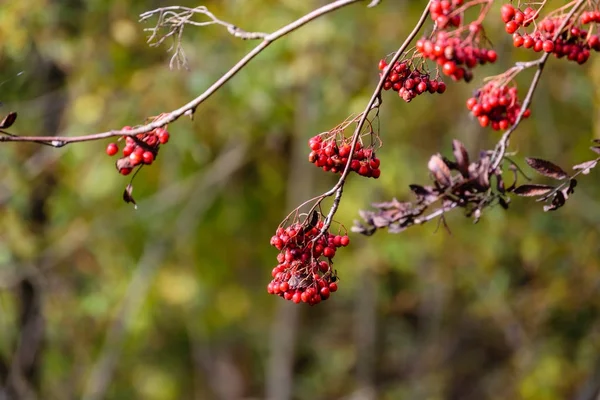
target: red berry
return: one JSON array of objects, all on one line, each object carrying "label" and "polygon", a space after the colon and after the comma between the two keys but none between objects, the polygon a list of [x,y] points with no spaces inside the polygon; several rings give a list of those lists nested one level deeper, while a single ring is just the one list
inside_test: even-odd
[{"label": "red berry", "polygon": [[132,168],[122,168],[118,171],[123,175],[128,175],[132,172]]},{"label": "red berry", "polygon": [[505,31],[510,34],[512,34],[518,30],[519,26],[514,20],[506,23],[505,27]]},{"label": "red berry", "polygon": [[157,128],[156,131],[158,138],[159,142],[162,144],[166,144],[169,140],[170,137],[169,132],[162,128]]},{"label": "red berry", "polygon": [[153,153],[149,151],[145,151],[144,153],[143,151],[142,158],[144,163],[150,165],[154,160],[154,155]]},{"label": "red berry", "polygon": [[383,59],[382,58],[379,62],[378,67],[379,70],[384,70],[387,66],[388,65],[386,61]]},{"label": "red berry", "polygon": [[130,161],[133,166],[138,165],[142,160],[142,156],[137,153],[138,152],[133,152],[129,157]]},{"label": "red berry", "polygon": [[331,258],[335,256],[335,253],[336,251],[334,247],[326,247],[323,251],[323,255],[328,258]]},{"label": "red berry", "polygon": [[332,282],[329,284],[329,288],[330,292],[335,292],[338,290],[338,286],[337,283],[333,282]]},{"label": "red berry", "polygon": [[501,8],[501,15],[503,22],[507,23],[508,22],[513,19],[515,15],[515,11],[514,7],[510,4],[504,4]]},{"label": "red berry", "polygon": [[455,63],[451,61],[446,61],[448,62],[444,63],[442,70],[447,75],[453,75],[456,70],[456,65]]},{"label": "red berry", "polygon": [[543,48],[544,52],[550,53],[551,52],[554,50],[554,43],[550,40],[545,40],[543,43]]},{"label": "red berry", "polygon": [[349,245],[350,241],[349,237],[345,235],[341,237],[341,241],[340,241],[342,246],[344,246],[344,247]]},{"label": "red berry", "polygon": [[493,50],[488,50],[486,56],[487,56],[487,60],[491,63],[494,63],[497,59],[497,53]]},{"label": "red berry", "polygon": [[442,81],[438,83],[438,86],[437,93],[442,94],[446,91],[446,84]]},{"label": "red berry", "polygon": [[117,144],[113,143],[109,143],[106,149],[106,153],[110,156],[111,156],[115,155],[118,151],[119,150]]},{"label": "red berry", "polygon": [[324,300],[330,297],[330,289],[327,287],[322,287],[320,290],[320,295],[323,300]]}]

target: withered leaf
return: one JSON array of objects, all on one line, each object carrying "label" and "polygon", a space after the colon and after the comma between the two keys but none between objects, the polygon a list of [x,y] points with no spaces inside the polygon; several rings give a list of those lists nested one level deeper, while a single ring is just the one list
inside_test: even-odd
[{"label": "withered leaf", "polygon": [[591,150],[598,154],[600,154],[600,146],[594,146],[590,147]]},{"label": "withered leaf", "polygon": [[10,112],[0,123],[0,129],[6,129],[13,125],[17,118],[17,113],[15,112]]},{"label": "withered leaf", "polygon": [[133,188],[132,184],[128,184],[123,193],[123,200],[127,203],[133,203],[136,207],[137,205],[132,195]]},{"label": "withered leaf", "polygon": [[549,161],[541,159],[535,158],[525,158],[528,165],[542,175],[558,180],[562,180],[568,177],[568,175],[562,168],[555,164]]},{"label": "withered leaf", "polygon": [[600,139],[593,139],[593,142],[596,143],[600,144]]},{"label": "withered leaf", "polygon": [[574,166],[573,169],[576,170],[582,170],[582,172],[581,173],[585,175],[589,174],[590,170],[596,167],[598,160],[591,160]]},{"label": "withered leaf", "polygon": [[469,175],[469,158],[467,150],[461,142],[455,139],[454,139],[452,143],[453,148],[453,152],[459,172],[461,173],[463,177],[467,178]]},{"label": "withered leaf", "polygon": [[543,207],[544,211],[552,211],[557,209],[563,206],[564,205],[566,200],[563,193],[559,191],[555,195],[550,205],[547,205]]},{"label": "withered leaf", "polygon": [[121,169],[126,168],[132,168],[133,166],[131,163],[130,158],[128,157],[125,157],[121,158],[116,161],[116,169],[120,171]]},{"label": "withered leaf", "polygon": [[452,183],[451,176],[451,172],[450,170],[439,154],[438,154],[431,157],[428,163],[428,168],[431,172],[438,183],[444,187],[449,187]]},{"label": "withered leaf", "polygon": [[499,197],[498,200],[501,207],[506,210],[507,209],[509,208],[509,203],[510,199],[504,199],[503,197]]},{"label": "withered leaf", "polygon": [[553,186],[537,184],[526,184],[518,187],[514,189],[513,193],[517,194],[517,195],[526,197],[541,196],[551,192],[554,188]]}]

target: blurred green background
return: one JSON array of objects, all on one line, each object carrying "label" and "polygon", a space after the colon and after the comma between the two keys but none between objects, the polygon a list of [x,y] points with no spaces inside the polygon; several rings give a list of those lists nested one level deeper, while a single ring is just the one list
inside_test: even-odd
[{"label": "blurred green background", "polygon": [[[122,202],[121,194],[129,179],[119,175],[104,150],[108,141],[77,144],[58,149],[32,144],[3,143],[0,151],[0,397],[54,399],[578,399],[594,399],[600,387],[600,199],[599,171],[583,176],[573,198],[556,213],[543,213],[539,203],[515,198],[510,210],[490,209],[476,226],[456,212],[448,216],[451,234],[431,223],[394,236],[381,231],[369,239],[351,234],[351,245],[335,257],[341,288],[329,301],[314,307],[292,304],[265,293],[277,252],[268,242],[280,221],[298,204],[332,186],[336,179],[306,162],[308,139],[363,109],[377,81],[377,61],[397,48],[416,21],[426,1],[386,1],[370,10],[364,1],[324,17],[273,44],[197,110],[194,122],[184,118],[169,127],[172,137],[152,167],[144,168],[133,183],[138,210]],[[183,43],[191,69],[169,71],[169,43],[151,49],[137,17],[142,11],[174,4],[197,6],[194,2],[67,0],[23,0],[0,4],[0,114],[19,112],[13,133],[35,135],[82,135],[141,123],[148,117],[178,108],[199,94],[259,42],[238,40],[218,26],[185,29]],[[427,160],[435,151],[450,155],[452,138],[461,139],[472,153],[491,147],[499,137],[470,119],[463,103],[486,76],[499,74],[516,61],[533,59],[534,53],[513,49],[510,35],[504,34],[497,1],[485,27],[500,56],[496,65],[477,68],[471,84],[450,83],[445,95],[422,95],[409,104],[386,92],[380,118],[382,174],[380,180],[350,178],[336,219],[348,227],[371,202],[409,198],[408,183],[428,183]],[[593,157],[589,140],[600,137],[600,55],[594,54],[584,67],[551,57],[532,105],[533,114],[517,131],[511,144],[517,155],[549,158],[565,168]],[[216,0],[202,2],[220,18],[250,31],[271,32],[327,2],[314,0]],[[525,71],[517,78],[524,93],[534,71]]]}]

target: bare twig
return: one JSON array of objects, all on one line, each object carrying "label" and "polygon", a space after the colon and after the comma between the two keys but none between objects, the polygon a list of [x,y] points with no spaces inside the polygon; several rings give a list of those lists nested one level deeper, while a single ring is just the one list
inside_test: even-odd
[{"label": "bare twig", "polygon": [[228,71],[200,95],[188,103],[177,109],[163,115],[151,123],[140,126],[130,130],[113,130],[94,134],[79,136],[14,136],[0,135],[0,142],[43,142],[55,147],[62,147],[71,143],[98,140],[118,136],[134,136],[141,133],[146,133],[175,121],[184,115],[193,115],[197,107],[207,99],[225,84],[253,59],[275,41],[298,29],[313,20],[344,7],[365,0],[338,0],[312,11],[300,18],[265,36],[262,42],[241,59]]}]

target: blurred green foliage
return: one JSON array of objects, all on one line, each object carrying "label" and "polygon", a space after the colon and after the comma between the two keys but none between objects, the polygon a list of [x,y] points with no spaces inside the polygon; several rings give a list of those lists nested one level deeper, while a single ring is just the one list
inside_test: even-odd
[{"label": "blurred green foliage", "polygon": [[[39,393],[43,399],[79,398],[92,392],[107,353],[116,356],[106,389],[106,399],[264,398],[269,356],[280,332],[273,328],[283,301],[265,293],[277,252],[268,243],[280,220],[296,205],[332,186],[334,178],[309,165],[291,184],[293,154],[305,154],[308,138],[333,126],[364,107],[377,81],[377,60],[396,49],[419,16],[425,1],[399,2],[385,0],[372,10],[359,3],[322,18],[273,44],[197,110],[194,121],[183,119],[169,126],[173,137],[153,166],[143,169],[134,182],[137,211],[120,200],[128,179],[120,176],[104,152],[105,142],[88,142],[57,149],[30,144],[4,143],[0,147],[0,356],[9,361],[19,336],[16,285],[26,276],[35,279],[42,293],[45,327]],[[517,198],[508,210],[489,210],[476,226],[456,212],[446,218],[452,234],[432,223],[394,236],[381,232],[370,238],[351,236],[352,244],[335,257],[341,288],[328,302],[312,308],[300,305],[295,339],[293,399],[363,398],[366,387],[382,399],[565,399],[581,394],[600,366],[600,219],[598,171],[582,178],[574,196],[558,213],[543,213],[539,204]],[[168,70],[168,44],[151,49],[136,15],[166,2],[70,0],[61,2],[29,0],[6,2],[0,8],[1,114],[17,110],[20,118],[12,131],[21,134],[50,134],[46,122],[58,100],[67,97],[57,134],[79,135],[139,124],[149,117],[181,106],[199,94],[257,43],[235,39],[220,27],[186,28],[183,41],[191,70]],[[358,211],[373,202],[408,196],[407,184],[428,182],[427,161],[432,152],[450,153],[453,137],[463,141],[472,153],[493,146],[499,135],[479,128],[468,116],[463,103],[485,76],[499,74],[517,60],[531,59],[529,52],[514,50],[497,14],[498,5],[484,26],[500,55],[497,65],[476,68],[472,84],[451,84],[444,96],[421,96],[408,105],[386,92],[381,113],[382,177],[377,181],[351,177],[336,219],[349,228]],[[596,53],[585,67],[551,58],[534,99],[532,117],[520,126],[511,144],[521,165],[523,155],[550,159],[565,167],[590,159],[589,140],[600,135],[600,59]],[[324,3],[316,0],[256,1],[213,0],[202,3],[219,17],[250,31],[271,32]],[[36,226],[31,199],[48,185],[42,208],[46,218],[43,226]],[[52,62],[67,75],[65,83],[53,88],[42,66]],[[533,72],[528,70],[517,77],[523,94]],[[362,343],[363,318],[373,328],[372,338]],[[294,185],[302,186],[307,197],[294,198]]]}]

